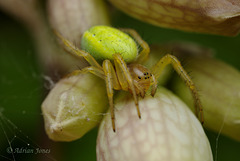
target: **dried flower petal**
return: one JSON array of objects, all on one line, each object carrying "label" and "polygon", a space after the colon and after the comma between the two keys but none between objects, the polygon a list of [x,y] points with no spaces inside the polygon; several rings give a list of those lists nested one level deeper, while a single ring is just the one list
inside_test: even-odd
[{"label": "dried flower petal", "polygon": [[50,92],[42,104],[42,110],[44,118],[45,125],[45,129],[50,139],[57,141],[70,141],[75,140],[83,136],[87,132],[98,124],[102,118],[102,113],[106,110],[108,102],[104,81],[97,77],[90,74],[81,74],[81,75],[65,78],[59,81],[56,85]]},{"label": "dried flower petal", "polygon": [[124,160],[137,161],[141,160],[170,161],[211,161],[213,160],[210,146],[207,138],[199,122],[192,112],[188,108],[184,103],[170,92],[163,88],[159,88],[155,96],[154,97],[148,96],[139,102],[142,114],[142,119],[139,119],[137,115],[134,102],[131,95],[122,95],[115,101],[116,123],[117,130],[115,134],[112,130],[110,115],[106,115],[100,126],[97,142],[97,161],[107,160],[116,161]]},{"label": "dried flower petal", "polygon": [[167,0],[130,0],[132,1],[124,0],[110,0],[115,6],[123,11],[128,14],[136,18],[149,23],[152,24],[163,27],[179,29],[189,31],[208,33],[231,36],[238,34],[240,29],[240,2],[231,0],[179,0],[175,1]]}]

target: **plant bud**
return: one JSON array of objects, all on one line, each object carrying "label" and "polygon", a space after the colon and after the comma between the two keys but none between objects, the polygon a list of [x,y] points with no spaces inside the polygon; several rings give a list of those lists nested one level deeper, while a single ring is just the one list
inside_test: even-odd
[{"label": "plant bud", "polygon": [[110,114],[105,116],[100,126],[97,141],[97,160],[100,161],[104,160],[119,161],[125,160],[134,161],[144,160],[155,161],[213,161],[210,145],[201,125],[194,115],[182,101],[169,91],[163,88],[158,88],[156,95],[154,97],[148,96],[138,102],[141,109],[142,119],[138,118],[135,105],[131,95],[124,93],[117,97],[115,101],[116,127],[117,128],[115,133],[112,131],[111,118]]},{"label": "plant bud", "polygon": [[[218,60],[212,58],[206,57],[193,57],[188,60],[189,64],[185,67],[187,71],[191,71],[191,76],[196,86],[199,91],[201,101],[203,106],[204,120],[204,126],[209,129],[222,133],[239,141],[240,141],[240,77],[240,72],[228,65]],[[193,108],[193,104],[191,95],[188,89],[182,81],[178,77],[174,78],[173,89],[187,104]]]},{"label": "plant bud", "polygon": [[81,137],[91,129],[100,123],[101,118],[102,120],[102,115],[106,110],[108,106],[108,100],[105,87],[105,81],[91,74],[81,74],[79,75],[61,79],[50,92],[42,104],[42,112],[44,117],[45,129],[49,138],[55,141],[70,141],[75,140]]},{"label": "plant bud", "polygon": [[77,47],[80,47],[81,37],[84,31],[88,30],[91,26],[100,25],[109,25],[109,16],[107,12],[107,8],[104,1],[102,0],[49,0],[48,3],[49,19],[51,24],[53,28],[63,35],[64,37],[70,41],[75,43]]},{"label": "plant bud", "polygon": [[148,0],[109,0],[112,4],[124,12],[136,18],[149,23],[155,25],[168,28],[173,28],[188,31],[208,33],[222,35],[233,36],[239,33],[240,27],[240,3],[228,0],[178,0],[174,1],[170,0],[156,0],[152,1]]}]

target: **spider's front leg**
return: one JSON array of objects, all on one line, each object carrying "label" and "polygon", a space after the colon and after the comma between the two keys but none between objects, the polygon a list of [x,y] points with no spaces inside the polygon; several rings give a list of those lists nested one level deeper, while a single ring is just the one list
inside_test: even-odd
[{"label": "spider's front leg", "polygon": [[121,88],[120,84],[118,82],[116,74],[112,65],[110,61],[109,60],[105,60],[103,63],[103,68],[97,68],[93,66],[87,67],[81,70],[76,70],[69,74],[64,77],[69,77],[78,75],[84,73],[91,73],[105,80],[106,84],[107,93],[109,102],[110,109],[112,122],[112,126],[114,133],[115,131],[115,116],[114,112],[113,95],[113,89],[120,90]]},{"label": "spider's front leg", "polygon": [[101,68],[101,67],[98,62],[94,59],[92,55],[87,52],[86,52],[82,50],[80,50],[76,47],[68,40],[64,38],[61,34],[54,30],[54,34],[61,40],[64,45],[65,46],[63,46],[66,51],[72,55],[80,58],[83,57],[90,65],[95,67],[97,68]]},{"label": "spider's front leg", "polygon": [[158,79],[162,72],[165,67],[169,64],[171,64],[176,72],[177,72],[184,81],[191,91],[192,95],[194,99],[195,109],[195,113],[196,115],[199,119],[202,124],[204,123],[203,112],[202,106],[200,101],[198,93],[196,87],[191,79],[188,75],[186,71],[183,68],[180,62],[175,56],[168,54],[166,55],[160,59],[158,63],[157,63],[153,66],[152,71],[155,76],[156,80]]},{"label": "spider's front leg", "polygon": [[105,60],[103,63],[103,70],[105,75],[105,79],[107,91],[107,95],[108,95],[110,109],[112,122],[112,127],[114,132],[116,131],[115,124],[115,115],[114,111],[113,96],[113,89],[120,90],[121,88],[119,82],[118,84],[118,80],[116,74],[112,65],[110,61],[109,60]]},{"label": "spider's front leg", "polygon": [[114,63],[116,69],[116,73],[118,77],[119,82],[123,90],[127,90],[128,91],[130,89],[132,93],[136,107],[139,119],[140,117],[141,119],[141,115],[138,102],[138,98],[136,92],[133,80],[125,62],[120,54],[119,55],[118,53],[113,55]]},{"label": "spider's front leg", "polygon": [[123,29],[119,29],[122,31],[130,35],[140,46],[142,48],[139,54],[138,53],[137,61],[136,59],[135,63],[141,64],[147,60],[150,52],[150,50],[149,46],[141,37],[136,31],[132,29],[125,28]]},{"label": "spider's front leg", "polygon": [[69,74],[68,73],[65,77],[64,75],[64,78],[78,75],[84,73],[91,73],[103,79],[105,79],[105,75],[102,69],[101,68],[97,68],[93,66],[88,66],[90,67],[86,67],[80,70],[75,70]]}]

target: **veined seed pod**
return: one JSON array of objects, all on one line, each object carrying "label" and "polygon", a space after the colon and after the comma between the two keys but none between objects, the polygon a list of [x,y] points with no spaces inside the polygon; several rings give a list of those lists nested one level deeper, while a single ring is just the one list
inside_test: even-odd
[{"label": "veined seed pod", "polygon": [[58,82],[55,86],[50,92],[42,104],[42,112],[44,117],[45,129],[50,139],[57,141],[70,141],[75,140],[81,137],[91,129],[97,125],[98,125],[102,118],[102,113],[106,110],[108,103],[104,81],[97,77],[90,74],[83,74],[76,76],[72,76],[68,78],[64,78]]},{"label": "veined seed pod", "polygon": [[77,45],[77,47],[80,47],[81,37],[82,34],[88,29],[92,26],[99,25],[109,25],[109,16],[107,12],[107,8],[104,1],[102,0],[56,0],[49,0],[48,3],[49,19],[53,28],[59,32],[66,38]]},{"label": "veined seed pod", "polygon": [[153,97],[147,96],[139,102],[142,113],[142,119],[137,118],[134,102],[129,95],[125,93],[118,97],[115,104],[116,120],[116,133],[112,132],[111,119],[110,115],[106,115],[101,123],[97,141],[97,161],[107,160],[116,161],[126,160],[137,161],[141,160],[170,161],[213,161],[210,145],[200,123],[194,115],[182,101],[169,91],[163,88],[159,88],[155,96]]},{"label": "veined seed pod", "polygon": [[[204,126],[209,129],[222,133],[239,141],[240,141],[240,78],[240,72],[228,65],[220,61],[213,58],[205,57],[191,57],[193,58],[188,58],[189,64],[185,67],[187,71],[191,71],[191,75],[195,83],[199,90],[201,100],[203,105],[204,113],[204,119],[205,121]],[[174,91],[190,106],[192,106],[192,102],[190,94],[188,90],[181,81],[181,80],[176,77],[174,80],[173,87]]]},{"label": "veined seed pod", "polygon": [[231,36],[238,34],[240,29],[240,5],[239,1],[225,0],[178,0],[174,1],[170,0],[116,0],[110,0],[111,3],[121,10],[130,15],[136,18],[149,23],[155,25],[163,27],[179,29],[187,31],[199,32],[215,34]]},{"label": "veined seed pod", "polygon": [[[81,39],[82,35],[86,30],[92,26],[99,25],[109,25],[110,21],[109,15],[107,11],[107,7],[103,0],[48,0],[48,18],[50,22],[51,28],[55,30],[60,33],[67,39],[73,43],[76,47],[81,48]],[[47,65],[49,71],[50,69],[49,75],[53,76],[55,75],[51,74],[57,72],[54,70],[57,66],[57,70],[59,68],[58,72],[60,75],[64,75],[76,69],[75,67],[83,68],[88,65],[85,60],[80,58],[78,59],[68,54],[63,54],[59,51],[51,54],[46,53],[43,58]],[[51,66],[48,64],[54,64]],[[54,66],[55,68],[51,67]]]}]

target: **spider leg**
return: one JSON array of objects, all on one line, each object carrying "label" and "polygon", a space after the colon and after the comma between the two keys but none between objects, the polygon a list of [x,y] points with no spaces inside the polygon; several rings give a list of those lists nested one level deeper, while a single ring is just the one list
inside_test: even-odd
[{"label": "spider leg", "polygon": [[[107,66],[108,70],[109,73],[110,71],[112,83],[113,85],[113,89],[117,90],[121,90],[122,89],[120,84],[119,83],[116,73],[112,64],[109,60],[105,60],[105,64],[104,62],[103,66]],[[106,76],[106,73],[105,74]]]},{"label": "spider leg", "polygon": [[138,83],[138,82],[135,81],[133,82],[135,87],[136,87],[136,89],[140,91],[140,94],[143,99],[145,96],[145,90],[144,92],[143,88],[140,87]]},{"label": "spider leg", "polygon": [[157,80],[165,67],[169,64],[171,64],[176,72],[180,75],[180,77],[184,80],[186,84],[189,88],[191,92],[194,99],[195,109],[195,113],[196,115],[199,119],[202,124],[204,123],[203,112],[202,106],[200,101],[198,93],[196,87],[191,79],[188,75],[186,71],[183,68],[179,61],[175,56],[168,54],[167,54],[159,60],[159,62],[154,65],[151,71],[153,72],[153,76],[154,74],[156,79]]},{"label": "spider leg", "polygon": [[109,101],[110,110],[111,114],[112,126],[114,133],[116,129],[115,126],[115,115],[114,111],[113,96],[113,88],[114,88],[112,80],[113,80],[116,75],[114,73],[114,76],[112,71],[113,67],[110,61],[109,60],[105,60],[103,63],[103,70],[105,74],[106,78],[105,79],[107,91],[107,93]]},{"label": "spider leg", "polygon": [[78,75],[82,73],[87,73],[89,72],[103,79],[105,79],[105,75],[103,71],[103,70],[100,69],[92,66],[88,66],[90,67],[86,67],[80,70],[75,70],[69,74],[68,73],[65,77],[64,75],[64,78],[73,76]]},{"label": "spider leg", "polygon": [[135,30],[131,29],[119,29],[122,31],[128,34],[135,39],[135,41],[139,44],[142,49],[137,58],[136,63],[142,64],[140,63],[142,63],[148,59],[148,57],[150,50],[149,46],[141,37]]},{"label": "spider leg", "polygon": [[152,75],[152,87],[151,96],[153,97],[155,95],[157,88],[157,81],[154,75]]},{"label": "spider leg", "polygon": [[102,68],[96,60],[88,53],[82,50],[80,50],[74,45],[69,41],[62,36],[61,34],[54,30],[55,35],[62,41],[64,45],[64,49],[69,53],[77,57],[84,57],[84,58],[90,65],[98,68]]},{"label": "spider leg", "polygon": [[136,107],[139,119],[140,117],[141,119],[141,114],[139,108],[138,102],[138,98],[136,93],[134,85],[133,80],[129,71],[125,62],[121,56],[122,55],[118,54],[119,53],[113,55],[114,62],[117,74],[119,79],[118,79],[120,84],[123,85],[121,84],[126,84],[125,87],[127,84],[128,88],[127,90],[130,89],[133,95],[134,100]]}]

